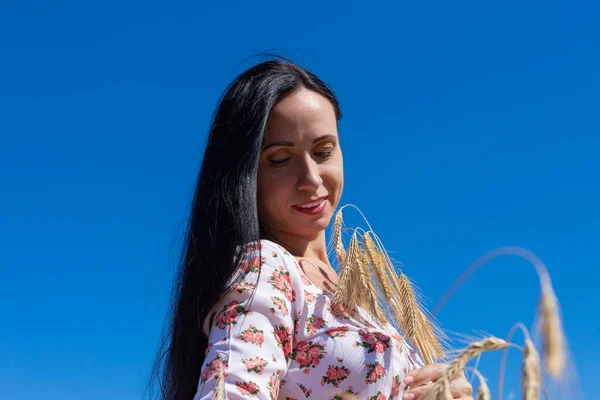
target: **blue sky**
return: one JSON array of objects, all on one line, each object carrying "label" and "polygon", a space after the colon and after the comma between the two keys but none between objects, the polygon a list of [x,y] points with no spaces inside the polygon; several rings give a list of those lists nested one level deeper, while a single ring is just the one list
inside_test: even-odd
[{"label": "blue sky", "polygon": [[[234,76],[253,62],[246,57],[271,49],[291,57],[329,82],[338,93],[345,116],[339,127],[346,164],[344,203],[358,204],[393,254],[433,304],[463,269],[489,250],[504,245],[518,245],[534,251],[547,265],[563,308],[566,330],[585,397],[600,397],[596,379],[599,334],[597,244],[600,238],[600,126],[598,115],[600,84],[600,7],[593,3],[510,1],[492,5],[487,2],[437,2],[412,5],[396,2],[228,2],[224,5],[202,2],[41,2],[5,0],[0,4],[0,302],[0,396],[4,399],[137,399],[146,380],[163,324],[183,226],[210,119],[220,93]],[[467,334],[480,329],[503,337],[516,320],[532,325],[538,293],[536,276],[526,262],[511,256],[491,261],[456,294],[438,317],[445,328]],[[505,394],[517,385],[520,366],[517,354],[512,352]],[[493,355],[481,362],[493,388],[496,384],[499,357]]]}]

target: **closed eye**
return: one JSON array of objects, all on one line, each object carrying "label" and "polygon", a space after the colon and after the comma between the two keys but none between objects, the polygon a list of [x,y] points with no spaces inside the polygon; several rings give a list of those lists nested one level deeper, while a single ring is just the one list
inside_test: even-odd
[{"label": "closed eye", "polygon": [[271,159],[267,161],[272,165],[272,166],[277,167],[283,166],[289,159],[290,161],[290,157],[288,157],[286,158],[277,160],[273,160]]},{"label": "closed eye", "polygon": [[330,158],[332,154],[334,149],[333,148],[327,151],[321,152],[315,152],[314,154],[317,156],[321,158],[326,159]]}]

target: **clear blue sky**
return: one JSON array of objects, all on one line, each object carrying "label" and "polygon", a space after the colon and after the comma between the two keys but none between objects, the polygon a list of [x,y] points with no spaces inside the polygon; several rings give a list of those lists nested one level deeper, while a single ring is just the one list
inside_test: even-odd
[{"label": "clear blue sky", "polygon": [[[287,2],[124,2],[43,2],[5,0],[0,3],[0,393],[1,399],[138,399],[156,350],[166,309],[184,221],[210,118],[222,89],[248,64],[244,58],[272,48],[295,59],[330,83],[339,95],[345,116],[339,126],[346,163],[346,186],[343,202],[359,205],[394,256],[406,264],[406,270],[433,304],[462,270],[485,252],[502,245],[520,245],[533,251],[547,264],[563,307],[566,330],[587,399],[600,397],[596,373],[600,356],[598,244],[600,237],[600,103],[600,9],[596,2],[510,1],[497,5],[477,1],[424,3],[419,5],[375,1]],[[480,329],[503,337],[514,321],[532,325],[538,292],[536,277],[526,262],[512,256],[493,261],[459,291],[439,316],[445,328],[465,333]],[[520,365],[515,353],[511,353],[511,375],[505,393],[516,385]],[[498,358],[491,357],[484,371],[495,388]]]}]

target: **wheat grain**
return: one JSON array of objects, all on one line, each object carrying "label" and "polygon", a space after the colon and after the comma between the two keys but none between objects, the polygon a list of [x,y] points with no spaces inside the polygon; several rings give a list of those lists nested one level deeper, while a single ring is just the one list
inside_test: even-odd
[{"label": "wheat grain", "polygon": [[[479,341],[472,343],[455,358],[449,365],[443,376],[450,381],[454,379],[465,367],[468,362],[473,358],[484,352],[500,350],[510,346],[510,344],[499,338],[493,337],[489,337]],[[443,392],[443,380],[440,379],[434,383],[430,391],[425,398],[427,400],[436,400]]]},{"label": "wheat grain", "polygon": [[525,340],[522,376],[523,396],[523,400],[539,400],[540,387],[541,383],[540,368],[540,363],[539,356],[532,341],[528,338]]},{"label": "wheat grain", "polygon": [[342,266],[340,280],[331,303],[331,307],[335,313],[339,313],[345,310],[352,312],[352,310],[356,304],[355,290],[356,286],[352,286],[354,282],[353,276],[358,253],[358,247],[356,233],[354,233],[351,238],[347,252]]},{"label": "wheat grain", "polygon": [[384,324],[387,322],[379,306],[379,302],[376,289],[372,281],[372,275],[369,266],[369,261],[365,252],[361,251],[359,255],[359,259],[358,261],[360,269],[360,277],[366,290],[366,298],[362,301],[367,305],[369,310],[378,322]]},{"label": "wheat grain", "polygon": [[336,214],[334,220],[334,224],[333,228],[334,232],[334,247],[336,255],[339,261],[340,265],[343,265],[346,254],[343,243],[342,236],[343,218],[341,209]]},{"label": "wheat grain", "polygon": [[226,400],[224,384],[225,380],[224,373],[224,367],[222,363],[220,363],[219,366],[219,371],[217,377],[217,384],[215,389],[216,393],[215,396],[215,400]]},{"label": "wheat grain", "polygon": [[485,378],[484,379],[483,375],[475,368],[469,367],[464,368],[472,371],[478,378],[479,384],[476,393],[476,400],[491,400],[491,394]]},{"label": "wheat grain", "polygon": [[557,299],[551,286],[547,283],[542,289],[540,305],[540,314],[541,328],[543,340],[543,353],[544,367],[551,376],[555,378],[559,377],[563,372],[565,365],[565,344],[560,316],[559,317],[558,303]]}]

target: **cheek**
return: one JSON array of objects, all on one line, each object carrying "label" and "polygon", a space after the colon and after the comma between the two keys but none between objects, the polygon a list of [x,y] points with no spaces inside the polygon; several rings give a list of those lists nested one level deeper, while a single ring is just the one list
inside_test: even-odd
[{"label": "cheek", "polygon": [[344,184],[344,180],[343,167],[339,165],[329,167],[322,172],[323,179],[329,187],[330,189],[334,191],[338,198],[341,197],[341,193],[343,189]]},{"label": "cheek", "polygon": [[268,218],[273,216],[278,210],[285,206],[287,200],[286,195],[285,180],[280,179],[280,177],[272,175],[266,176],[262,176],[259,174],[257,182],[257,197],[259,216]]}]

